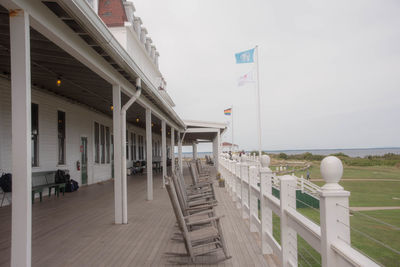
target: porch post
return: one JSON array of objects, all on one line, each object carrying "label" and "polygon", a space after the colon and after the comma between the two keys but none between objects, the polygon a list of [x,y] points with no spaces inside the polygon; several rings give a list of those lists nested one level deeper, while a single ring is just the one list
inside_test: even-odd
[{"label": "porch post", "polygon": [[163,189],[165,186],[165,177],[167,174],[167,163],[166,146],[166,124],[165,120],[162,120],[162,172],[163,178],[162,176],[163,185]]},{"label": "porch post", "polygon": [[213,152],[214,162],[214,166],[216,166],[217,171],[218,169],[219,158],[220,150],[220,133],[219,130],[213,141]]},{"label": "porch post", "polygon": [[178,133],[178,156],[179,168],[179,172],[180,170],[181,174],[183,174],[182,157],[182,144],[181,135],[179,131]]},{"label": "porch post", "polygon": [[21,10],[14,10],[13,16],[10,13],[10,37],[11,59],[11,93],[12,115],[12,172],[13,176],[12,191],[12,217],[11,250],[11,266],[31,266],[31,243],[32,233],[31,176],[31,74],[29,14]]},{"label": "porch post", "polygon": [[175,169],[175,156],[174,152],[175,146],[175,130],[172,126],[171,129],[171,167],[173,172]]},{"label": "porch post", "polygon": [[198,157],[197,152],[197,144],[194,142],[193,141],[192,147],[193,155],[193,159],[196,160],[197,160],[197,155]]},{"label": "porch post", "polygon": [[113,85],[113,126],[114,148],[114,190],[115,212],[115,224],[122,224],[122,177],[121,173],[122,169],[122,145],[123,143],[121,129],[122,124],[121,119],[121,89],[119,85]]},{"label": "porch post", "polygon": [[[126,146],[128,145],[129,148],[129,143],[127,143],[126,124],[126,112],[121,112],[120,116],[121,118],[120,122],[121,128],[121,182],[121,190],[122,220],[122,224],[127,224],[127,171],[127,155]],[[128,139],[129,141],[129,137],[128,135]]]},{"label": "porch post", "polygon": [[153,200],[153,183],[152,164],[152,130],[151,123],[152,125],[151,118],[151,110],[148,108],[146,108],[146,152],[147,180],[147,200]]}]

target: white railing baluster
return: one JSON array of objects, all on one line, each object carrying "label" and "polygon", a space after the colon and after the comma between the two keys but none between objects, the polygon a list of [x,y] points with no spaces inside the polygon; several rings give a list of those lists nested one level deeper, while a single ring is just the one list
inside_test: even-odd
[{"label": "white railing baluster", "polygon": [[281,247],[282,251],[281,256],[281,263],[283,267],[290,266],[297,266],[297,234],[295,230],[289,226],[289,219],[286,210],[291,209],[296,209],[296,179],[292,176],[286,175],[281,177],[280,194],[280,207],[281,215],[280,213],[281,239]]},{"label": "white railing baluster", "polygon": [[247,187],[248,179],[248,168],[249,170],[248,164],[247,157],[242,157],[241,176],[241,199],[242,217],[243,219],[247,219],[249,218],[248,214],[248,210],[247,212],[249,206],[248,201],[248,185]]},{"label": "white railing baluster", "polygon": [[272,195],[272,172],[270,168],[269,169],[270,160],[269,156],[263,155],[261,158],[260,179],[260,197],[261,215],[260,213],[261,219],[261,229],[260,233],[261,237],[261,249],[263,254],[271,254],[272,250],[270,246],[267,241],[266,235],[268,234],[271,236],[273,235],[272,230],[273,230],[272,211],[268,206],[264,195]]},{"label": "white railing baluster", "polygon": [[249,218],[249,222],[250,232],[257,232],[259,231],[257,226],[258,208],[258,204],[257,199],[258,201],[258,195],[254,189],[254,186],[257,186],[257,167],[255,166],[250,166],[249,169]]},{"label": "white railing baluster", "polygon": [[241,164],[242,163],[238,162],[236,164],[236,181],[235,179],[236,187],[236,194],[235,199],[237,208],[241,208],[241,199],[240,201],[241,187],[240,178]]}]

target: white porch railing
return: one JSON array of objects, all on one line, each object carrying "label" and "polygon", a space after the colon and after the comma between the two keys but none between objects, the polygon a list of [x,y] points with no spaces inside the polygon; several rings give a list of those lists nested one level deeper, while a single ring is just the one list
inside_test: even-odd
[{"label": "white porch railing", "polygon": [[[256,232],[261,236],[262,254],[275,254],[280,260],[282,266],[298,266],[297,235],[301,236],[310,246],[320,253],[323,266],[379,266],[379,265],[350,246],[350,238],[349,199],[350,192],[344,190],[338,183],[342,177],[343,169],[342,163],[338,158],[331,156],[325,158],[321,163],[321,173],[326,183],[323,187],[319,187],[302,178],[298,178],[293,175],[275,176],[269,167],[270,159],[267,155],[262,156],[261,163],[254,157],[248,157],[244,155],[240,158],[234,156],[234,160],[230,160],[227,156],[221,153],[219,163],[219,170],[221,177],[225,179],[226,187],[237,207],[241,209],[242,217],[249,220],[249,232]],[[320,225],[318,225],[300,213],[296,209],[296,191],[300,189],[319,199],[320,203]],[[280,217],[281,244],[273,236],[273,230],[272,211]],[[272,195],[272,186],[280,190],[280,200]],[[260,200],[260,214],[258,208],[258,200]]]}]

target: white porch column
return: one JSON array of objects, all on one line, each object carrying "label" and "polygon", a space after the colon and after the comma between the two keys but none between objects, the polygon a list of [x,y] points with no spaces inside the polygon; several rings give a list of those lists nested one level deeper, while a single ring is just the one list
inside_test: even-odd
[{"label": "white porch column", "polygon": [[218,161],[219,163],[219,157],[218,159],[220,152],[220,133],[219,130],[213,141],[213,152],[214,162],[214,166],[216,166],[216,169],[219,170]]},{"label": "white porch column", "polygon": [[181,173],[182,174],[183,174],[182,157],[182,144],[181,135],[179,131],[178,133],[178,155],[179,169]]},{"label": "white porch column", "polygon": [[121,125],[121,168],[120,166],[121,172],[121,190],[122,220],[122,224],[127,224],[127,156],[126,145],[128,144],[128,148],[130,143],[126,143],[129,142],[129,137],[126,133],[126,113],[122,114],[122,111],[120,115],[121,119],[120,121]]},{"label": "white porch column", "polygon": [[151,123],[152,125],[151,118],[151,110],[148,108],[146,108],[146,152],[147,180],[147,200],[153,200],[153,182],[152,163],[152,128]]},{"label": "white porch column", "polygon": [[162,176],[163,185],[163,189],[165,186],[165,177],[167,174],[167,155],[166,141],[166,123],[163,119],[162,121],[162,145],[161,143],[162,149],[162,172],[163,178]]},{"label": "white porch column", "polygon": [[113,85],[113,126],[114,148],[114,190],[115,212],[115,224],[122,224],[122,173],[121,175],[122,167],[122,160],[126,160],[122,158],[122,151],[125,151],[122,148],[123,143],[121,129],[122,122],[121,121],[121,89],[119,85]]},{"label": "white porch column", "polygon": [[196,160],[197,160],[197,155],[198,157],[197,150],[197,144],[195,143],[192,144],[193,155],[193,159]]},{"label": "white porch column", "polygon": [[175,129],[171,127],[171,167],[173,172],[175,169],[175,151],[174,153],[175,145]]},{"label": "white porch column", "polygon": [[31,176],[31,72],[29,14],[21,10],[15,10],[15,14],[10,17],[10,36],[11,58],[11,93],[12,115],[12,172],[13,176],[12,191],[12,222],[11,245],[11,266],[31,266],[31,243],[32,233]]}]

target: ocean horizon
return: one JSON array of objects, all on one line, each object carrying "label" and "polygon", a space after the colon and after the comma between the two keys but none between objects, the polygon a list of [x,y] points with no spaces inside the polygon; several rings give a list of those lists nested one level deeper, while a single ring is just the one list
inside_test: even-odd
[{"label": "ocean horizon", "polygon": [[[385,147],[383,148],[356,148],[334,149],[303,149],[281,150],[263,150],[263,152],[274,154],[284,153],[290,155],[302,154],[307,152],[311,153],[315,155],[327,155],[339,153],[343,153],[351,157],[363,157],[371,155],[372,156],[381,156],[388,153],[400,154],[400,147]],[[203,156],[208,155],[212,156],[212,152],[198,152],[199,157]],[[192,152],[183,152],[183,158],[192,157]],[[251,152],[250,150],[245,152]]]}]

